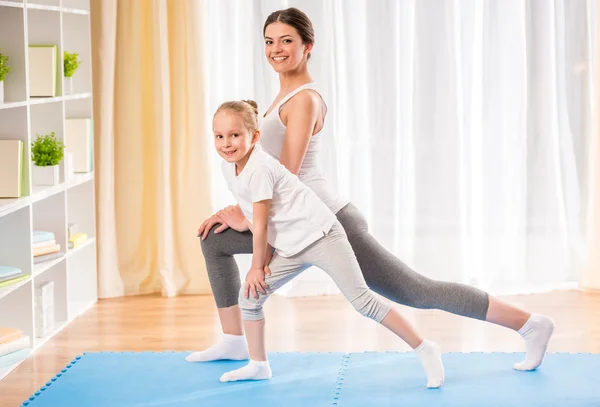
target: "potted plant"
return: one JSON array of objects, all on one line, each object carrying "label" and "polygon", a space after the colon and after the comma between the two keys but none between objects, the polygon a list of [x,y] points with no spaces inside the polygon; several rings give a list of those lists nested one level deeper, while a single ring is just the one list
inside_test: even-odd
[{"label": "potted plant", "polygon": [[0,54],[0,103],[4,103],[4,82],[5,76],[9,73],[11,69],[7,64],[7,62],[9,58],[1,53]]},{"label": "potted plant", "polygon": [[57,140],[54,132],[46,135],[41,135],[37,134],[37,139],[31,145],[31,156],[34,164],[33,169],[33,180],[36,185],[52,186],[60,183],[59,170],[59,166],[64,154],[64,147],[63,143]]},{"label": "potted plant", "polygon": [[70,53],[64,50],[64,75],[66,79],[65,82],[65,89],[63,93],[64,95],[72,94],[72,77],[78,68],[82,61],[78,59],[79,53]]}]

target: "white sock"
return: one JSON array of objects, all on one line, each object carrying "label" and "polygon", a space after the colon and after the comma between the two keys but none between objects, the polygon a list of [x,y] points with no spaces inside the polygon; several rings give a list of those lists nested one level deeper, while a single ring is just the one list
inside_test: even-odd
[{"label": "white sock", "polygon": [[425,339],[418,347],[414,349],[414,350],[420,359],[426,373],[428,381],[427,384],[427,388],[439,388],[444,382],[445,375],[441,350],[437,343]]},{"label": "white sock", "polygon": [[245,380],[264,380],[269,379],[273,376],[268,361],[256,361],[251,359],[247,365],[239,369],[227,372],[222,375],[220,379],[221,382],[225,382]]},{"label": "white sock", "polygon": [[244,335],[237,335],[223,334],[221,341],[207,349],[203,351],[193,352],[184,359],[189,362],[204,362],[220,360],[245,360],[249,358],[247,343]]},{"label": "white sock", "polygon": [[553,320],[545,316],[533,314],[518,332],[525,339],[526,351],[526,357],[524,361],[516,363],[512,366],[517,370],[534,370],[541,364],[544,358],[548,344],[553,332],[555,325]]}]

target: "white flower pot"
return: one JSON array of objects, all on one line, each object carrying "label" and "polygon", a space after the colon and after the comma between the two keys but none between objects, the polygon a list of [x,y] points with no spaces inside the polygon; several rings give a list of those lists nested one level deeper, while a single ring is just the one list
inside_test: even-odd
[{"label": "white flower pot", "polygon": [[49,166],[41,166],[33,165],[33,180],[35,185],[42,186],[51,186],[56,185],[60,183],[59,169],[59,165]]},{"label": "white flower pot", "polygon": [[72,77],[65,77],[65,82],[64,80],[65,88],[63,94],[66,95],[71,95],[73,94],[72,89]]},{"label": "white flower pot", "polygon": [[4,103],[4,81],[0,81],[0,103]]}]

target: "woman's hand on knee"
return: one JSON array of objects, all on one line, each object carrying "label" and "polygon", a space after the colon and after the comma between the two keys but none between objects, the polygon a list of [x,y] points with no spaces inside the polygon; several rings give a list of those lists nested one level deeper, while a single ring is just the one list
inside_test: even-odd
[{"label": "woman's hand on knee", "polygon": [[202,240],[205,240],[212,227],[217,224],[222,224],[215,231],[214,233],[220,233],[228,228],[230,226],[225,222],[224,222],[219,218],[217,214],[215,214],[205,220],[199,228],[197,235],[199,238],[202,234]]},{"label": "woman's hand on knee", "polygon": [[221,222],[227,224],[231,228],[239,232],[243,232],[249,230],[248,222],[245,216],[239,207],[240,206],[234,205],[236,206],[229,206],[217,212],[216,216],[217,215]]},{"label": "woman's hand on knee", "polygon": [[257,299],[259,298],[258,291],[266,295],[266,289],[269,287],[265,281],[265,274],[263,270],[258,268],[251,268],[246,276],[244,291],[245,298],[249,298],[249,296],[252,292],[254,298]]}]

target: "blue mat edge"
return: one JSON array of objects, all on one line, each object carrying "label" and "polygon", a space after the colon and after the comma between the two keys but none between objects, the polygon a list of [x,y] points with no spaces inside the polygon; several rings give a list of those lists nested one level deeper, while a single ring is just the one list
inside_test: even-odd
[{"label": "blue mat edge", "polygon": [[[88,354],[134,354],[157,353],[176,353],[187,354],[193,352],[192,350],[183,351],[181,350],[167,350],[153,351],[148,350],[144,351],[89,351],[75,357],[62,369],[42,386],[20,405],[20,407],[27,407],[31,403],[46,390],[81,359]],[[269,354],[287,354],[291,353],[314,354],[339,354],[343,355],[340,364],[340,368],[337,376],[333,394],[332,406],[337,406],[340,394],[342,390],[344,378],[348,365],[351,354],[367,354],[371,353],[382,354],[408,354],[414,351],[375,351],[353,352],[326,352],[310,351],[308,352],[269,352]],[[460,354],[502,354],[506,355],[511,354],[525,354],[525,351],[511,352],[483,351],[477,351],[475,352],[443,352],[443,355]],[[590,352],[547,352],[547,355],[598,355],[598,353]]]}]

